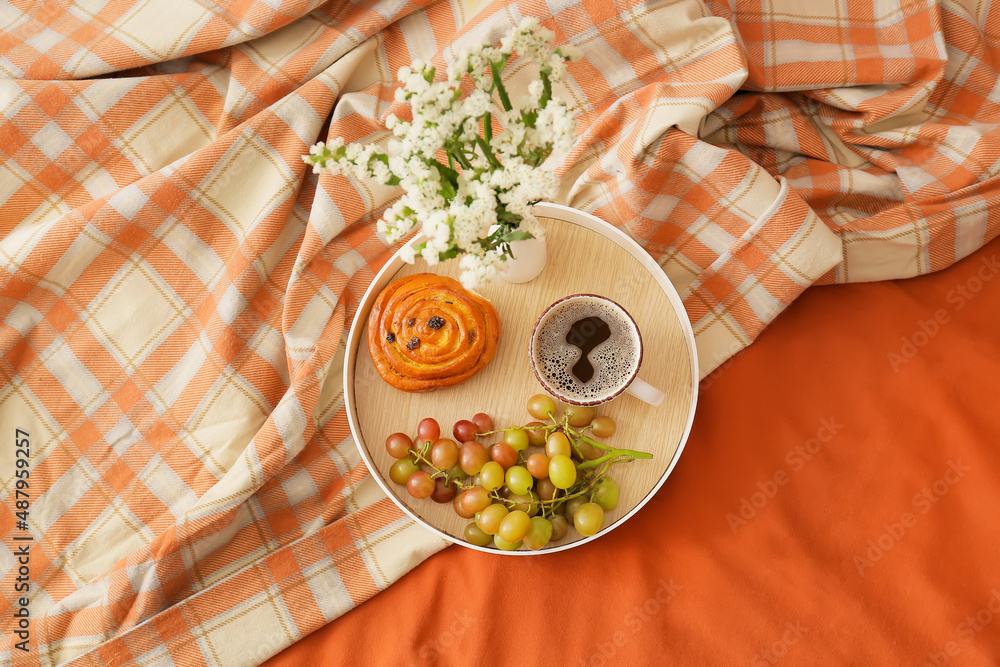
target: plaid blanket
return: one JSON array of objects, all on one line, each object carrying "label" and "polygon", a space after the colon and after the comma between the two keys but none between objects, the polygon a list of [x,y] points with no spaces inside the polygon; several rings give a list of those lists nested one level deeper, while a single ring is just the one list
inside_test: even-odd
[{"label": "plaid blanket", "polygon": [[[946,267],[998,234],[998,138],[996,12],[955,3],[768,0],[762,3],[667,0],[574,1],[234,0],[215,5],[199,0],[82,0],[70,6],[51,1],[0,3],[0,420],[7,440],[0,450],[0,660],[23,665],[255,664],[382,590],[444,544],[403,516],[369,478],[349,434],[341,393],[344,333],[359,297],[392,251],[374,232],[374,223],[398,191],[308,170],[299,157],[317,140],[375,141],[388,136],[382,120],[393,108],[394,72],[417,57],[445,65],[461,45],[495,39],[530,14],[584,52],[559,91],[583,111],[578,138],[562,165],[559,201],[588,211],[627,231],[650,252],[680,291],[695,331],[705,374],[746,346],[805,289],[813,284],[911,277]],[[515,67],[510,86],[524,85]]]}]

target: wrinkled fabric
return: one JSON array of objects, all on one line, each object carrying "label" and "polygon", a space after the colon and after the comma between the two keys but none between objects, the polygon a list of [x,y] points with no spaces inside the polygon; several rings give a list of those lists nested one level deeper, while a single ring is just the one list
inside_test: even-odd
[{"label": "wrinkled fabric", "polygon": [[[459,47],[498,38],[525,16],[534,16],[584,53],[557,91],[583,112],[573,150],[552,165],[562,177],[558,199],[627,230],[655,258],[681,294],[695,331],[703,375],[746,346],[812,284],[914,276],[946,267],[996,235],[996,60],[987,11],[954,4],[775,3],[623,2],[315,2],[243,0],[210,7],[193,0],[95,0],[74,5],[0,5],[0,375],[0,422],[31,433],[31,512],[23,529],[13,507],[15,452],[0,451],[3,531],[32,537],[30,651],[19,651],[12,634],[17,570],[14,546],[0,546],[0,656],[26,664],[254,664],[382,590],[444,544],[406,518],[371,482],[349,434],[340,384],[345,329],[365,288],[392,251],[374,232],[374,222],[400,192],[376,184],[309,172],[299,157],[317,140],[385,141],[397,69],[419,57],[445,67]],[[512,66],[508,85],[516,93],[526,88],[531,69]]]}]

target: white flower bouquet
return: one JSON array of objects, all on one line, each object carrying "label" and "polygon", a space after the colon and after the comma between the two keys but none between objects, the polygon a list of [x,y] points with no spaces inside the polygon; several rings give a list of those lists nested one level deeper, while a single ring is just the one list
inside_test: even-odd
[{"label": "white flower bouquet", "polygon": [[[385,212],[377,227],[388,243],[395,243],[420,223],[426,240],[416,246],[406,248],[404,258],[412,264],[417,253],[430,264],[461,256],[462,282],[468,289],[496,279],[511,254],[510,242],[541,237],[545,231],[531,213],[530,205],[554,197],[558,178],[541,164],[555,151],[567,151],[573,142],[577,113],[552,94],[552,84],[563,79],[566,62],[580,57],[574,46],[551,47],[554,34],[529,17],[505,37],[497,48],[486,43],[473,51],[461,50],[443,80],[435,80],[436,68],[419,60],[399,70],[400,87],[394,92],[397,103],[408,102],[413,114],[410,122],[388,114],[385,126],[394,133],[383,152],[376,144],[345,143],[340,138],[314,145],[303,159],[318,173],[324,169],[403,188],[403,196]],[[512,102],[500,75],[514,56],[537,63],[540,76],[528,86],[526,97]],[[468,93],[463,96],[462,83],[467,76],[472,78]]]}]

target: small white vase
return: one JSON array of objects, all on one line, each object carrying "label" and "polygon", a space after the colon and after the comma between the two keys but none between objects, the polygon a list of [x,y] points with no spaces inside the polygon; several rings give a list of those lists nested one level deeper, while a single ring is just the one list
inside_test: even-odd
[{"label": "small white vase", "polygon": [[546,239],[543,235],[541,238],[534,238],[510,242],[511,255],[504,264],[504,271],[500,274],[504,281],[511,283],[526,283],[537,277],[545,267],[547,259]]}]

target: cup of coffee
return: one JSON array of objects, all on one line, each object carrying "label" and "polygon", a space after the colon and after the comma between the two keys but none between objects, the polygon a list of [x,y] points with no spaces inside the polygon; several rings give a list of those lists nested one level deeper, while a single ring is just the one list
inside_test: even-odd
[{"label": "cup of coffee", "polygon": [[604,403],[626,392],[653,406],[658,406],[665,396],[661,391],[637,377],[643,354],[642,338],[634,319],[622,306],[608,298],[591,294],[575,294],[551,304],[536,321],[529,342],[529,359],[534,375],[547,392],[564,403],[589,406]]}]

